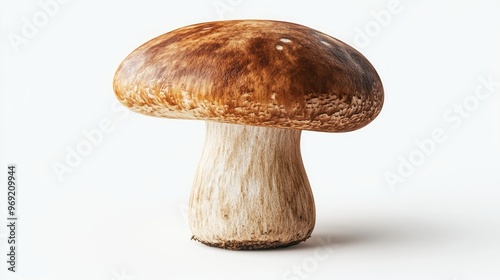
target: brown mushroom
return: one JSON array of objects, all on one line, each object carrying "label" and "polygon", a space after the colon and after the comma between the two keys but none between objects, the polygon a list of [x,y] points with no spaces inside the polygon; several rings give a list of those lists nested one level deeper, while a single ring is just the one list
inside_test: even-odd
[{"label": "brown mushroom", "polygon": [[305,240],[310,236],[315,224],[315,208],[313,196],[302,162],[300,150],[301,129],[328,132],[346,132],[361,128],[371,122],[380,112],[384,99],[382,83],[375,69],[363,55],[348,45],[330,36],[310,28],[293,23],[265,20],[235,20],[195,24],[175,30],[150,40],[132,52],[120,65],[114,77],[114,90],[121,103],[138,113],[158,117],[207,120],[206,142],[195,177],[188,212],[190,225],[194,239],[208,245],[230,249],[263,249],[289,246]]}]

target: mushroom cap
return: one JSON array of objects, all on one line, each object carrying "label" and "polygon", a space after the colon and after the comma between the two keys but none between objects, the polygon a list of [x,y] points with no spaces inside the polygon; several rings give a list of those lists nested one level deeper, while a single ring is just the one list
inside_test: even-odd
[{"label": "mushroom cap", "polygon": [[371,122],[380,113],[384,97],[382,84],[376,70],[363,55],[345,43],[319,31],[293,23],[267,20],[232,20],[195,24],[177,29],[150,40],[132,52],[120,65],[115,75],[113,86],[118,99],[133,111],[152,116],[169,118],[209,120],[228,123],[331,132],[342,132],[355,130]]}]

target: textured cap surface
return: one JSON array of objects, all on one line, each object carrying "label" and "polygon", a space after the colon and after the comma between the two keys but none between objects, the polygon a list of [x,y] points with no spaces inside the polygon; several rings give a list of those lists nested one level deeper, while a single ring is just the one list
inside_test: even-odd
[{"label": "textured cap surface", "polygon": [[135,50],[122,62],[115,75],[113,86],[118,99],[126,106],[139,113],[159,117],[209,120],[230,123],[333,132],[351,131],[365,126],[379,114],[383,104],[383,87],[377,72],[364,56],[348,45],[330,36],[310,28],[293,23],[263,20],[232,20],[197,24],[181,28],[152,39]]}]

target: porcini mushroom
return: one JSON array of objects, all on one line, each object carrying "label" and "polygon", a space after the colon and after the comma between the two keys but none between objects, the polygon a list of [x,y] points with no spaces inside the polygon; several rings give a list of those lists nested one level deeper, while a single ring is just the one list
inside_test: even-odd
[{"label": "porcini mushroom", "polygon": [[301,130],[332,132],[345,132],[358,129],[370,123],[380,112],[384,99],[382,83],[375,69],[363,55],[348,45],[326,34],[298,24],[266,20],[233,20],[196,24],[181,28],[152,39],[135,50],[121,63],[114,77],[114,90],[121,103],[138,113],[157,117],[206,120],[206,141],[195,177],[188,210],[189,222],[194,239],[211,246],[232,249],[265,249],[289,246],[305,240],[310,236],[315,224],[315,208],[313,196],[302,161],[300,150]]}]

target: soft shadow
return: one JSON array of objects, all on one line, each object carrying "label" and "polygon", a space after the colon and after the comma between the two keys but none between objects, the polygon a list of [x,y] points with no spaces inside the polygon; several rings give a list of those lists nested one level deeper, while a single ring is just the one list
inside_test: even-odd
[{"label": "soft shadow", "polygon": [[345,245],[366,243],[367,242],[374,242],[377,240],[377,236],[372,233],[366,233],[362,234],[358,233],[329,233],[322,232],[318,233],[313,233],[310,238],[305,241],[293,246],[277,249],[280,250],[287,250],[292,251],[309,250],[317,248],[321,248],[326,246],[334,248],[335,247],[340,246],[344,247]]},{"label": "soft shadow", "polygon": [[278,250],[298,251],[303,250],[310,250],[327,246],[332,248],[339,247],[345,248],[363,246],[394,246],[415,244],[425,246],[427,245],[438,244],[447,240],[456,233],[453,229],[442,224],[438,224],[423,220],[412,220],[408,219],[403,223],[387,223],[387,221],[373,222],[364,224],[360,223],[356,223],[323,227],[317,231],[313,232],[310,238],[305,241],[294,246],[283,248]]}]

